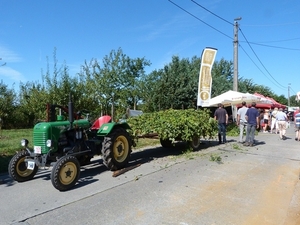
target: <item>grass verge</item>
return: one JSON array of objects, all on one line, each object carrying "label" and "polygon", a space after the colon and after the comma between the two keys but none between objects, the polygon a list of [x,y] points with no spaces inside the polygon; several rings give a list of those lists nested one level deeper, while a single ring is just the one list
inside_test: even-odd
[{"label": "grass verge", "polygon": [[[33,140],[33,136],[32,129],[13,129],[11,130],[0,130],[0,173],[7,172],[8,165],[11,158],[12,158],[15,153],[21,149],[20,141],[25,138],[29,140],[29,146],[32,146]],[[135,149],[139,149],[148,146],[152,146],[156,145],[160,143],[158,139],[153,139],[141,138],[136,142],[137,146],[133,148]]]},{"label": "grass verge", "polygon": [[12,157],[17,151],[21,149],[20,141],[24,138],[28,139],[31,144],[32,142],[32,129],[13,129],[11,130],[1,130],[0,133],[0,173],[2,172],[6,172],[8,167],[9,162]]}]

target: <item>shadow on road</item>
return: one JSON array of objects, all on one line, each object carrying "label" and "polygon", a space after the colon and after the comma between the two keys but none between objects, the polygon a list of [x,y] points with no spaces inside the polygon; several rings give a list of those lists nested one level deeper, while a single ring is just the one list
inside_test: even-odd
[{"label": "shadow on road", "polygon": [[[141,164],[149,162],[155,159],[162,158],[169,156],[179,156],[183,154],[187,151],[189,151],[189,147],[187,143],[183,142],[176,142],[174,146],[170,148],[166,148],[159,146],[152,147],[148,147],[142,150],[138,150],[134,151],[131,155],[130,166],[137,164]],[[199,149],[194,151],[195,152],[199,152],[202,150],[218,145],[218,141],[207,140],[205,140],[201,142]]]},{"label": "shadow on road", "polygon": [[[141,150],[134,150],[131,155],[130,160],[126,168],[129,167],[141,166],[145,163],[147,163],[155,159],[163,158],[169,156],[177,156],[181,155],[188,150],[187,143],[183,142],[177,142],[173,147],[169,148],[165,148],[160,146],[148,147]],[[97,181],[99,180],[93,178],[96,176],[108,170],[103,164],[101,158],[96,158],[86,165],[81,167],[80,178],[77,184],[71,189],[76,189]],[[51,173],[52,167],[48,168],[40,169],[36,175],[32,180],[26,182],[33,182],[37,179],[41,179],[45,181],[50,182],[51,178]],[[17,183],[17,182],[11,179],[7,173],[0,175],[0,185],[6,185],[6,187],[10,187]],[[218,142],[209,140],[204,140],[201,144],[199,148],[196,152],[200,151],[207,148],[218,145]]]}]

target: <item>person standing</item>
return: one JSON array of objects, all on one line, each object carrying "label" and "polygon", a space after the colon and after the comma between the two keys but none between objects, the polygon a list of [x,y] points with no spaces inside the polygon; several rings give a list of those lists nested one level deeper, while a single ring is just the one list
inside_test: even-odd
[{"label": "person standing", "polygon": [[218,108],[215,112],[214,115],[214,119],[218,121],[218,136],[219,144],[226,143],[226,124],[228,124],[228,115],[226,110],[224,109],[222,104],[220,103],[218,104]]},{"label": "person standing", "polygon": [[244,144],[244,146],[253,146],[254,144],[254,137],[256,129],[258,129],[260,126],[259,116],[260,116],[259,112],[256,108],[256,103],[252,101],[251,108],[248,109],[245,115],[245,119],[247,120],[247,126],[246,137],[246,141]]},{"label": "person standing", "polygon": [[268,109],[265,109],[263,116],[264,123],[263,121],[264,124],[263,129],[263,133],[267,133],[268,132],[267,129],[269,124],[269,120],[270,114]]},{"label": "person standing", "polygon": [[246,111],[247,113],[248,108],[246,104],[246,102],[242,102],[242,107],[238,109],[237,116],[237,124],[239,127],[239,142],[242,143],[243,143],[243,138],[244,130],[246,133],[247,122],[245,117]]},{"label": "person standing", "polygon": [[294,121],[296,133],[296,137],[295,139],[296,141],[300,141],[300,131],[299,133],[300,127],[300,113],[298,110],[298,114],[297,112],[294,116]]},{"label": "person standing", "polygon": [[259,131],[263,132],[264,122],[264,110],[262,109],[257,110],[259,111]]},{"label": "person standing", "polygon": [[275,134],[279,133],[278,132],[278,124],[276,118],[276,116],[278,112],[278,108],[276,107],[275,107],[271,114],[271,133],[273,133],[273,129],[275,128]]},{"label": "person standing", "polygon": [[286,114],[284,113],[282,108],[279,108],[279,110],[276,116],[276,120],[278,121],[279,135],[281,140],[285,140],[286,138],[285,133],[286,135],[286,126],[288,119]]},{"label": "person standing", "polygon": [[[298,137],[300,133],[298,129],[296,129],[295,134],[295,140],[297,141],[300,139]],[[298,109],[296,111],[295,109],[293,116],[295,122],[295,118],[298,113],[300,113],[300,110]]]},{"label": "person standing", "polygon": [[290,126],[290,118],[291,112],[288,112],[287,110],[283,112],[286,113],[287,116],[286,127],[287,128],[291,127]]}]

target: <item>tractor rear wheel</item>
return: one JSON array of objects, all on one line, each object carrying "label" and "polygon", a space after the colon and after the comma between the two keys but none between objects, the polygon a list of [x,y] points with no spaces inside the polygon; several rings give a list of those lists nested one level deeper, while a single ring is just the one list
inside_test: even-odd
[{"label": "tractor rear wheel", "polygon": [[23,150],[14,155],[13,157],[10,161],[8,168],[8,172],[10,176],[10,177],[19,182],[22,182],[30,180],[34,177],[38,170],[38,166],[36,164],[33,169],[33,170],[27,168],[27,162],[25,162],[26,157],[30,156],[29,155],[29,153],[27,151]]},{"label": "tractor rear wheel", "polygon": [[59,159],[55,164],[51,172],[51,181],[54,187],[60,191],[65,191],[71,188],[75,185],[79,178],[80,174],[80,164],[76,157],[69,155],[68,155]]},{"label": "tractor rear wheel", "polygon": [[112,171],[118,170],[124,168],[128,163],[131,151],[131,139],[128,133],[125,129],[121,128],[117,128],[112,130],[104,139],[102,145],[102,153],[103,163],[106,167]]}]

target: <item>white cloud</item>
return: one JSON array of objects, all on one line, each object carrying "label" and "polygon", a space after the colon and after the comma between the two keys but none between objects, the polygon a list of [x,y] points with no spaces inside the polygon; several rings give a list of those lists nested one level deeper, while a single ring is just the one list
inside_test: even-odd
[{"label": "white cloud", "polygon": [[5,66],[1,66],[0,69],[0,80],[3,80],[5,84],[6,83],[11,83],[6,81],[20,82],[26,82],[26,80],[24,76],[19,72],[9,67]]},{"label": "white cloud", "polygon": [[22,61],[22,58],[20,57],[15,53],[9,49],[3,46],[0,46],[0,57],[2,62],[18,62]]},{"label": "white cloud", "polygon": [[18,71],[13,68],[12,67],[13,64],[23,61],[21,57],[17,54],[11,50],[4,46],[0,46],[0,80],[1,80],[6,84],[13,83],[26,82],[26,78]]}]

